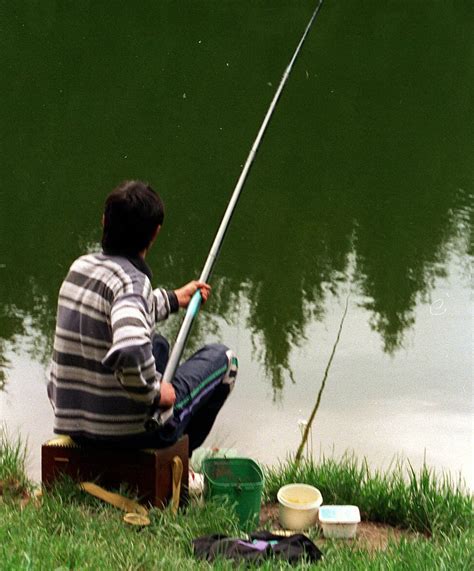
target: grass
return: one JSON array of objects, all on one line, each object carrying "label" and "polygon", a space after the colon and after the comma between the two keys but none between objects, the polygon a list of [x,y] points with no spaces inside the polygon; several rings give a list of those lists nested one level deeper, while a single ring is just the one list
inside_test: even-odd
[{"label": "grass", "polygon": [[115,509],[83,494],[75,487],[63,484],[51,494],[45,494],[40,509],[31,503],[21,509],[13,509],[11,504],[0,505],[0,558],[2,569],[74,569],[89,570],[159,569],[163,568],[178,569],[191,568],[192,555],[191,548],[191,539],[199,535],[217,532],[236,535],[237,531],[233,514],[221,506],[208,505],[203,508],[193,507],[186,513],[173,517],[169,511],[152,510],[150,514],[151,525],[142,529],[127,526],[122,520],[122,513]]},{"label": "grass", "polygon": [[31,486],[26,476],[26,462],[27,450],[26,443],[22,441],[19,436],[15,439],[10,436],[4,426],[0,426],[0,495],[7,496],[21,496],[28,492]]},{"label": "grass", "polygon": [[412,539],[403,539],[398,543],[392,542],[385,551],[377,552],[370,552],[361,548],[353,548],[339,544],[333,544],[325,549],[325,563],[321,568],[340,570],[396,570],[419,571],[434,570],[465,571],[473,568],[473,544],[472,535],[466,531],[451,537],[446,536],[435,538],[429,540],[420,538]]},{"label": "grass", "polygon": [[324,457],[319,461],[312,459],[303,459],[300,464],[290,458],[284,463],[266,470],[265,477],[265,492],[267,501],[275,501],[278,489],[287,483],[298,482],[314,485],[320,490],[325,504],[354,504],[360,506],[362,518],[374,522],[379,522],[401,527],[427,534],[452,532],[454,530],[472,530],[473,525],[472,508],[472,499],[461,481],[454,483],[448,474],[439,475],[425,464],[417,473],[409,462],[397,461],[388,471],[371,470],[365,460],[361,461],[351,454],[345,454],[339,459]]},{"label": "grass", "polygon": [[[41,505],[31,502],[23,506],[10,495],[0,502],[0,566],[2,570],[115,570],[208,569],[229,570],[237,567],[224,559],[211,564],[195,560],[192,551],[192,539],[201,535],[217,533],[233,536],[239,535],[234,512],[228,506],[209,503],[204,506],[193,505],[176,516],[169,511],[150,510],[151,525],[144,528],[131,527],[123,523],[120,511],[82,492],[70,481],[63,480],[52,491],[44,493]],[[268,499],[273,499],[279,486],[296,478],[312,483],[317,483],[327,501],[349,501],[365,507],[364,515],[379,521],[396,520],[396,524],[416,529],[424,526],[429,515],[443,502],[449,509],[436,519],[429,538],[421,535],[391,543],[384,552],[371,552],[352,542],[326,542],[323,547],[324,559],[317,566],[322,569],[375,569],[472,569],[472,529],[471,498],[459,488],[449,488],[449,480],[440,480],[426,467],[418,476],[409,472],[406,480],[397,472],[389,474],[370,473],[366,463],[358,461],[347,455],[340,461],[324,459],[319,463],[303,460],[296,472],[294,463],[290,461],[267,471],[265,494]],[[1,442],[0,478],[19,478],[24,467],[25,449],[21,441],[10,442],[4,437]],[[296,568],[270,560],[258,568],[267,570]],[[403,501],[415,501],[411,510],[402,506]],[[311,568],[303,563],[297,569]]]}]

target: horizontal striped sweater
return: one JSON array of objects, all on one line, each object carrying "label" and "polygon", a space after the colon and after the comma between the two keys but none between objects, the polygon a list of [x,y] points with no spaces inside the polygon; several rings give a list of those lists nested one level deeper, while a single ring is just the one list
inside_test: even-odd
[{"label": "horizontal striped sweater", "polygon": [[100,439],[117,439],[144,432],[144,422],[151,410],[155,399],[159,399],[161,375],[157,372],[152,351],[152,340],[157,322],[166,319],[171,311],[177,311],[178,305],[175,294],[161,289],[152,289],[148,267],[143,260],[100,254],[91,254],[80,257],[73,263],[60,289],[53,353],[48,392],[55,414],[54,429],[56,433]]}]

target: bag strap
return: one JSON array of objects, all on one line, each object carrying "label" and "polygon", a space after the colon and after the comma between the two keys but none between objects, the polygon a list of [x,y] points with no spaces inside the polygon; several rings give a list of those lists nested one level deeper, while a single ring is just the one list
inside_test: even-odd
[{"label": "bag strap", "polygon": [[[145,518],[149,523],[148,516],[148,511],[143,505],[120,494],[111,492],[92,482],[81,482],[79,485],[80,489],[95,497],[100,499],[126,512],[125,521],[142,525],[147,525]],[[172,470],[172,488],[171,511],[175,516],[179,507],[181,487],[181,482],[183,471],[183,464],[180,456],[175,456],[172,460],[171,468]],[[143,517],[145,519],[130,517],[132,513]]]},{"label": "bag strap", "polygon": [[183,464],[181,459],[179,456],[175,456],[172,460],[172,492],[171,509],[172,513],[176,515],[179,507],[182,473],[183,475]]},{"label": "bag strap", "polygon": [[97,484],[90,482],[80,482],[80,488],[84,491],[128,513],[137,513],[145,516],[148,514],[148,510],[137,502],[121,495],[117,493],[113,493],[106,490]]}]

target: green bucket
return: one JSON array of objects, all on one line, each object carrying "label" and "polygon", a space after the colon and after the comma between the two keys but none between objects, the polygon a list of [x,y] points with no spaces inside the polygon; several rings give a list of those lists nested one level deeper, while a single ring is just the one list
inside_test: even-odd
[{"label": "green bucket", "polygon": [[242,528],[250,530],[258,527],[263,486],[263,474],[261,469],[255,461],[247,458],[208,458],[203,461],[203,470],[205,486],[205,493],[207,498],[226,497],[234,505]]}]

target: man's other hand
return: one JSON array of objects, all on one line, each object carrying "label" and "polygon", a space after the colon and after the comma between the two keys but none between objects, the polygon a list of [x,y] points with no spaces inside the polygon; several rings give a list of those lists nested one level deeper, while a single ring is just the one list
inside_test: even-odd
[{"label": "man's other hand", "polygon": [[175,390],[172,384],[168,382],[162,382],[161,385],[160,399],[159,403],[159,407],[165,409],[171,408],[174,404],[176,400]]},{"label": "man's other hand", "polygon": [[197,290],[200,289],[202,297],[203,302],[205,303],[209,297],[211,289],[210,285],[206,283],[195,280],[190,282],[184,286],[180,288],[175,290],[178,301],[180,307],[185,308],[187,307],[192,297]]}]

